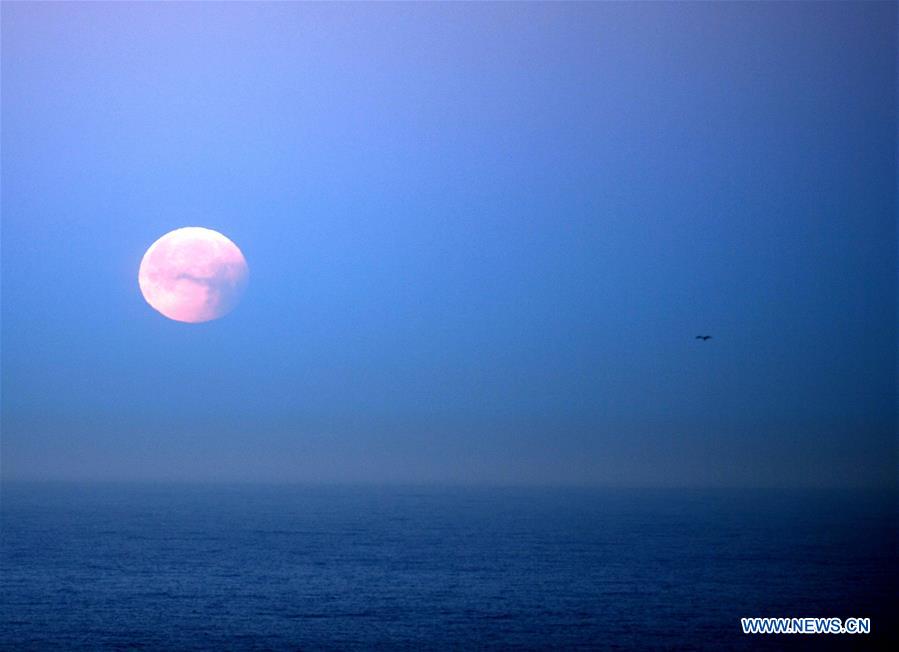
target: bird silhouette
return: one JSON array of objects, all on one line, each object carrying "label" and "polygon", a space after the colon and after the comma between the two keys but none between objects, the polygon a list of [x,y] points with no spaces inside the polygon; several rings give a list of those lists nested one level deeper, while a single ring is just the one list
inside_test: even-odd
[{"label": "bird silhouette", "polygon": [[712,336],[708,335],[697,335],[696,338],[697,339],[705,341],[708,340],[712,338]]}]

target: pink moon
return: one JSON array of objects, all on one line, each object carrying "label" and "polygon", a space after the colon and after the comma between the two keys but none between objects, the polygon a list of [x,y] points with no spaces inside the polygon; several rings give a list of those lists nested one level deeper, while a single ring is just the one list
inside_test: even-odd
[{"label": "pink moon", "polygon": [[230,239],[216,231],[200,227],[183,227],[167,233],[153,243],[145,253],[141,262],[138,277],[141,293],[150,306],[168,318],[181,322],[198,323],[220,318],[235,308],[247,285],[249,270],[242,252]]}]

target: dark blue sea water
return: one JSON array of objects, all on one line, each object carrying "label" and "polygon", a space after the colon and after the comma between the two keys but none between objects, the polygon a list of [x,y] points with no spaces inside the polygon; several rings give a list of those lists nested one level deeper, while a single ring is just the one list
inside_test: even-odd
[{"label": "dark blue sea water", "polygon": [[[154,650],[435,649],[740,649],[838,646],[853,650],[896,638],[897,602],[896,497],[881,493],[826,491],[340,488],[268,486],[40,485],[6,484],[0,494],[0,648],[7,650],[150,649]],[[875,636],[744,636],[739,628],[740,616],[870,616]]]}]

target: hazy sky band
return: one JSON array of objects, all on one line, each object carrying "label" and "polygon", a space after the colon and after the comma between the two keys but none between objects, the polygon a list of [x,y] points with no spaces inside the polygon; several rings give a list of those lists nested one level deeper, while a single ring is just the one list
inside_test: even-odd
[{"label": "hazy sky band", "polygon": [[[640,484],[887,484],[896,469],[896,9],[892,3],[212,4],[2,3],[2,477],[49,478]],[[186,224],[203,224],[234,238],[253,265],[253,289],[229,318],[193,328],[156,318],[134,285],[142,254],[160,234]]]}]

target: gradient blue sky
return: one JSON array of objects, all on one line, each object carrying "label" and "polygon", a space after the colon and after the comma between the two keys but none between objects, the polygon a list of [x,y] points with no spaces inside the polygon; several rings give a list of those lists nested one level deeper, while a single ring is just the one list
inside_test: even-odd
[{"label": "gradient blue sky", "polygon": [[[550,483],[662,485],[888,484],[896,479],[896,5],[891,3],[689,4],[104,4],[2,3],[2,474],[4,479],[123,479],[329,482]],[[242,247],[251,267],[250,287],[239,309],[222,320],[194,326],[168,321],[143,302],[135,277],[143,251],[161,234],[188,224],[218,229]]]}]

